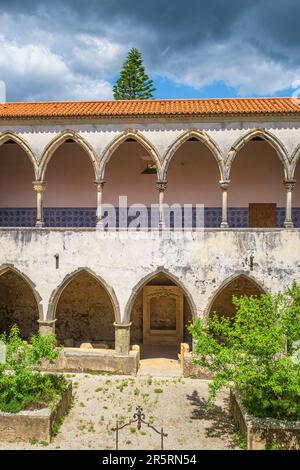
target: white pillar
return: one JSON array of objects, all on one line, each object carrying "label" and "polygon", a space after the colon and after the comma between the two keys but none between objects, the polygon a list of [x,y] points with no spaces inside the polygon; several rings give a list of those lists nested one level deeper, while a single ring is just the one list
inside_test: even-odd
[{"label": "white pillar", "polygon": [[166,189],[167,185],[167,181],[157,181],[157,187],[159,191],[159,229],[160,229],[164,228],[165,224],[164,215],[164,193]]},{"label": "white pillar", "polygon": [[46,182],[42,181],[34,181],[33,184],[34,190],[36,191],[37,201],[37,212],[36,223],[36,227],[42,227],[44,226],[43,213],[43,194],[45,190],[46,186]]},{"label": "white pillar", "polygon": [[219,182],[220,186],[222,190],[222,215],[221,228],[228,228],[228,222],[227,217],[228,213],[227,200],[227,192],[229,185],[230,181],[228,180],[224,180]]},{"label": "white pillar", "polygon": [[97,200],[96,219],[96,227],[102,229],[104,228],[103,223],[103,206],[102,202],[103,198],[103,190],[105,182],[104,180],[99,180],[101,181],[95,181],[95,183],[97,191]]},{"label": "white pillar", "polygon": [[297,180],[284,180],[284,185],[286,189],[286,211],[284,225],[285,228],[293,228],[294,226],[292,219],[292,192],[294,188],[296,181]]}]

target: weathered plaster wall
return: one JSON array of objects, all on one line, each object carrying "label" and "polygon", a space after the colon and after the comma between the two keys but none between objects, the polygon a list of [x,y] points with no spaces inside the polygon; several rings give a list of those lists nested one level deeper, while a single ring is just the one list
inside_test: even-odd
[{"label": "weathered plaster wall", "polygon": [[38,318],[39,318],[37,305],[34,296],[30,287],[22,278],[12,271],[8,271],[0,276],[0,333],[7,331],[16,323],[19,327],[22,338],[27,339],[38,332]]},{"label": "weathered plaster wall", "polygon": [[[300,247],[300,231],[296,229],[292,230],[243,229],[239,230],[210,230],[182,234],[165,232],[142,233],[104,233],[93,230],[17,230],[1,229],[0,234],[1,260],[2,265],[13,265],[30,279],[42,299],[43,315],[47,317],[48,305],[60,285],[80,268],[86,268],[103,280],[115,300],[116,315],[125,323],[130,321],[128,307],[137,286],[142,287],[153,273],[165,272],[184,289],[184,293],[194,314],[201,316],[205,315],[212,299],[224,282],[241,273],[247,274],[267,291],[278,291],[293,280],[300,281],[299,251]],[[252,253],[254,257],[253,271],[250,271],[249,258]],[[59,270],[55,264],[54,254],[59,254]]]}]

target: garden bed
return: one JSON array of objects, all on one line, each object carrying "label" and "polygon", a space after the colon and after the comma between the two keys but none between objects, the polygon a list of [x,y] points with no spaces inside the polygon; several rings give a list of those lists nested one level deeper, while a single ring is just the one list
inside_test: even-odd
[{"label": "garden bed", "polygon": [[0,411],[0,441],[5,442],[26,442],[30,441],[43,442],[50,442],[52,437],[56,432],[64,417],[67,413],[71,405],[72,399],[72,383],[69,382],[66,389],[62,394],[60,398],[53,407],[49,407],[35,410],[24,410],[17,413],[9,413]]},{"label": "garden bed", "polygon": [[234,420],[239,427],[241,433],[246,441],[247,450],[260,450],[269,449],[292,450],[300,450],[300,421],[292,421],[269,418],[258,418],[249,413],[243,405],[237,391],[231,389],[230,396],[230,409]]}]

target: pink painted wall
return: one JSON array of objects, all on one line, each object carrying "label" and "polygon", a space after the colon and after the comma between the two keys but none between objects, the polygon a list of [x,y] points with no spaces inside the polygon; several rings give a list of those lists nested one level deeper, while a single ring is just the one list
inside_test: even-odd
[{"label": "pink painted wall", "polygon": [[245,145],[237,155],[232,167],[230,178],[231,181],[228,193],[228,206],[245,207],[250,203],[276,203],[278,207],[285,207],[285,193],[283,184],[284,176],[283,166],[276,152],[268,143],[259,141],[252,141]]},{"label": "pink painted wall", "polygon": [[137,204],[139,203],[148,205],[152,203],[158,203],[158,192],[156,188],[157,174],[141,174],[147,163],[141,157],[149,155],[139,143],[133,142],[124,142],[115,152],[112,156],[106,167],[105,176],[106,183],[104,189],[104,202],[118,205],[118,195],[126,195],[128,198],[128,204]]},{"label": "pink painted wall", "polygon": [[53,155],[49,163],[46,171],[45,178],[47,185],[44,197],[44,207],[96,207],[96,188],[94,184],[95,176],[92,164],[86,152],[76,143],[65,143],[59,147]]},{"label": "pink painted wall", "polygon": [[[275,152],[266,142],[249,142],[238,154],[233,164],[230,177],[231,181],[228,197],[228,206],[247,207],[249,202],[275,202],[278,206],[285,207],[285,195],[282,183],[284,177],[281,163]],[[175,154],[170,164],[168,174],[168,185],[165,197],[166,203],[203,203],[208,207],[221,206],[221,191],[218,184],[220,177],[217,163],[208,149],[199,142],[186,142]],[[45,178],[47,183],[45,194],[45,207],[96,207],[95,177],[92,165],[86,153],[77,144],[69,143],[61,146],[54,154],[48,165]],[[157,175],[142,175],[141,172],[147,163],[140,157],[147,156],[146,152],[140,144],[133,142],[126,142],[118,148],[107,165],[105,177],[107,182],[104,189],[104,202],[118,205],[118,195],[127,195],[129,204],[149,204],[158,202],[158,192],[156,188]],[[31,162],[23,151],[15,144],[4,144],[0,149],[0,207],[35,207],[36,201],[32,185],[34,178]],[[295,175],[298,182],[294,191],[293,205],[300,208],[300,164],[298,164]]]},{"label": "pink painted wall", "polygon": [[27,155],[17,144],[13,144],[5,143],[0,148],[0,207],[14,208],[19,207],[36,207],[36,197],[32,182],[35,180],[32,164]]},{"label": "pink painted wall", "polygon": [[217,207],[221,205],[221,191],[219,187],[220,174],[217,162],[213,155],[205,145],[196,141],[194,142],[187,142],[180,147],[174,155],[170,163],[167,177],[168,183],[165,195],[165,202],[169,204],[176,203],[197,204],[203,204],[209,207]]}]

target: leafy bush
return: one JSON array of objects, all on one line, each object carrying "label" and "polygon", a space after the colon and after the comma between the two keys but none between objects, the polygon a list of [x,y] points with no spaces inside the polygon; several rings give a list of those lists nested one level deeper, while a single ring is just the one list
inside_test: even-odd
[{"label": "leafy bush", "polygon": [[6,344],[6,358],[5,363],[0,364],[0,410],[7,412],[16,413],[21,410],[41,408],[49,405],[55,402],[68,385],[63,375],[44,374],[39,371],[39,367],[43,361],[53,364],[59,353],[59,349],[55,347],[55,335],[44,336],[36,335],[31,338],[31,345],[21,340],[18,327],[14,325],[8,334],[3,334],[0,339]]},{"label": "leafy bush", "polygon": [[299,359],[300,345],[300,286],[293,282],[291,287],[281,293],[274,295],[268,295],[233,298],[237,311],[233,321],[215,314],[205,322],[197,321],[189,328],[195,340],[196,363],[208,368],[215,376],[210,385],[209,403],[213,403],[218,391],[224,387],[234,386],[240,393],[242,401],[251,413],[258,417],[269,417],[292,420],[300,419],[300,363]]}]

